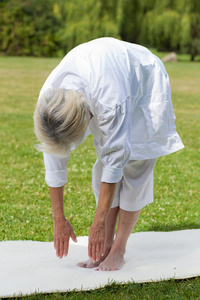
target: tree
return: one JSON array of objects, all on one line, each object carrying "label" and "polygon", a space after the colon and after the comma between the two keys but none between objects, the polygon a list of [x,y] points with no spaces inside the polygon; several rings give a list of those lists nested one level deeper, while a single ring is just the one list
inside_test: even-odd
[{"label": "tree", "polygon": [[179,51],[183,53],[189,53],[191,56],[191,60],[194,60],[194,57],[200,53],[200,2],[196,0],[186,1],[188,0],[161,0],[163,1],[156,0],[153,8],[146,13],[142,26],[140,38],[140,42],[147,45],[153,46],[162,51],[164,50],[171,51]]},{"label": "tree", "polygon": [[147,46],[155,47],[159,50],[172,51],[179,51],[183,53],[190,53],[192,61],[200,52],[200,0],[99,0],[4,0],[0,0],[0,53],[10,55],[54,56],[60,56],[69,51],[77,45],[99,37],[108,36],[117,38]]},{"label": "tree", "polygon": [[59,33],[59,35],[61,42],[62,47],[66,53],[67,52],[77,45],[99,37],[108,36],[120,38],[120,26],[122,21],[123,7],[123,0],[74,0],[68,2],[64,5],[62,0],[60,3],[60,7],[64,8],[62,14],[64,18],[62,22],[63,24]]},{"label": "tree", "polygon": [[0,36],[1,52],[10,55],[21,55],[44,56],[56,56],[59,51],[59,45],[57,33],[60,27],[58,20],[53,10],[54,1],[50,0],[11,0],[9,1],[3,1],[0,10],[1,17],[0,24]]},{"label": "tree", "polygon": [[122,39],[131,42],[138,43],[140,39],[142,24],[143,24],[146,13],[154,7],[154,0],[124,0],[123,11],[123,15],[120,32]]},{"label": "tree", "polygon": [[193,61],[196,55],[200,54],[200,14],[198,13],[193,13],[191,16],[191,34],[192,42],[191,42],[189,51],[191,55],[191,60]]}]

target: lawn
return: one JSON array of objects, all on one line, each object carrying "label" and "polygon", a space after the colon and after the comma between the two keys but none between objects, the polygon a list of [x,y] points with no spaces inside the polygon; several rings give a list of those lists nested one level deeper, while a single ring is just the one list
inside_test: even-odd
[{"label": "lawn", "polygon": [[[1,142],[0,155],[1,184],[0,193],[0,240],[24,240],[53,241],[53,224],[51,216],[51,209],[48,189],[44,180],[45,171],[44,170],[42,154],[36,152],[34,145],[36,141],[33,128],[33,112],[41,86],[50,72],[58,63],[61,59],[39,58],[30,58],[0,57],[0,69],[1,77],[0,88],[1,92],[0,103],[0,138]],[[199,160],[200,140],[200,64],[196,62],[183,61],[165,64],[170,77],[177,129],[185,145],[185,149],[171,155],[159,158],[155,170],[154,203],[143,209],[141,216],[134,231],[165,231],[200,228],[200,213],[199,202],[200,186],[199,182],[200,172]],[[79,148],[72,153],[69,165],[69,179],[65,189],[65,214],[73,226],[77,236],[86,235],[92,222],[95,209],[95,203],[91,185],[91,178],[92,166],[95,161],[95,152],[91,135]],[[131,283],[124,286],[113,284],[101,290],[85,292],[48,295],[35,295],[26,299],[101,299],[130,299],[200,299],[199,293],[200,278],[189,280],[142,284]]]}]

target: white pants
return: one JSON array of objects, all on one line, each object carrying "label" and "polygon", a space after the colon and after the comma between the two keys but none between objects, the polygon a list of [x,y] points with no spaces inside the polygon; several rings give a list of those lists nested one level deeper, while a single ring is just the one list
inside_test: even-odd
[{"label": "white pants", "polygon": [[[122,209],[128,211],[137,211],[141,209],[145,206],[153,202],[153,174],[154,168],[156,161],[156,157],[155,159],[141,160],[130,160],[123,170],[123,176],[121,180],[117,184],[115,194],[111,208],[118,207],[118,206]],[[97,205],[98,203],[99,195],[101,183],[102,165],[101,161],[97,160],[93,167],[92,182],[93,189]]]}]

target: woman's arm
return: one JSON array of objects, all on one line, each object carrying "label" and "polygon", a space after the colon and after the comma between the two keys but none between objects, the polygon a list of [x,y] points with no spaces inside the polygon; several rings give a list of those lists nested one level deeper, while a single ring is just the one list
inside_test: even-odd
[{"label": "woman's arm", "polygon": [[69,246],[69,240],[70,236],[75,243],[76,241],[76,237],[72,227],[65,217],[64,213],[63,202],[64,185],[67,181],[68,172],[66,169],[69,160],[69,156],[65,158],[61,158],[54,155],[44,153],[44,161],[46,172],[45,178],[46,182],[49,187],[50,196],[52,205],[52,215],[54,223],[54,247],[56,251],[56,255],[61,258],[67,255]]},{"label": "woman's arm", "polygon": [[89,257],[92,258],[93,262],[96,262],[100,260],[100,256],[104,256],[104,250],[105,236],[106,232],[105,231],[105,227],[106,219],[113,201],[115,190],[117,183],[110,183],[102,182],[101,185],[99,199],[93,223],[90,228],[89,232],[89,236],[88,253]]},{"label": "woman's arm", "polygon": [[68,252],[69,244],[69,238],[71,237],[74,242],[77,242],[76,237],[76,236],[70,223],[65,217],[64,212],[63,204],[63,200],[64,186],[56,188],[50,187],[49,188],[50,195],[52,206],[52,215],[54,223],[54,247],[56,251],[56,255],[60,258],[64,257],[62,256],[67,256]]}]

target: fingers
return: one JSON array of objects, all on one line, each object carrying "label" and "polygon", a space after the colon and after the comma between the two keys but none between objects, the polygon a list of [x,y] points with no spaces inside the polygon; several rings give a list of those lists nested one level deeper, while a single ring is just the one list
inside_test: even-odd
[{"label": "fingers", "polygon": [[64,256],[67,256],[68,254],[69,244],[69,240],[66,240],[65,238],[64,245]]},{"label": "fingers", "polygon": [[63,256],[67,256],[68,255],[69,243],[69,239],[66,237],[58,237],[60,238],[55,238],[54,241],[54,246],[55,244],[54,249],[55,247],[57,257],[62,258]]},{"label": "fingers", "polygon": [[98,255],[98,248],[99,248],[95,243],[91,242],[89,242],[88,249],[88,254],[89,258],[91,258],[94,264],[97,260],[98,261],[97,259]]},{"label": "fingers", "polygon": [[69,240],[70,236],[74,242],[77,242],[77,239],[73,229],[70,223],[68,221],[63,225],[65,226],[59,227],[58,224],[54,224],[54,247],[56,251],[56,255],[60,258],[61,258],[68,255],[69,244]]},{"label": "fingers", "polygon": [[95,254],[95,260],[97,263],[100,259],[100,245],[98,244],[96,245]]},{"label": "fingers", "polygon": [[64,249],[63,240],[59,240],[58,249],[58,257],[61,259],[63,256]]},{"label": "fingers", "polygon": [[89,239],[88,248],[88,254],[89,258],[92,258],[92,244]]},{"label": "fingers", "polygon": [[93,263],[94,263],[99,261],[102,255],[103,257],[104,253],[104,249],[105,233],[105,225],[101,226],[103,225],[95,224],[93,223],[90,228],[89,233],[88,253],[88,255],[91,259],[92,257]]},{"label": "fingers", "polygon": [[102,242],[100,248],[100,255],[103,256],[104,256],[105,252],[104,242]]},{"label": "fingers", "polygon": [[77,238],[74,232],[73,228],[71,228],[71,239],[75,242],[77,242]]},{"label": "fingers", "polygon": [[91,259],[92,257],[93,263],[94,263],[99,261],[102,255],[103,257],[104,253],[104,243],[103,241],[99,242],[92,242],[90,241],[88,245],[88,255]]},{"label": "fingers", "polygon": [[93,245],[92,248],[92,258],[94,264],[96,261],[96,250],[98,246],[99,245]]}]

